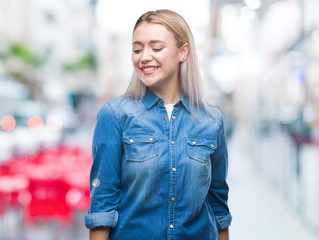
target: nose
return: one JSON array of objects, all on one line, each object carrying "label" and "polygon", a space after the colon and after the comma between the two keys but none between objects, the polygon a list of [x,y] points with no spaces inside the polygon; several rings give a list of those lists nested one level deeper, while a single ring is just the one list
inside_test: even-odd
[{"label": "nose", "polygon": [[140,59],[141,62],[144,63],[152,61],[153,58],[150,50],[148,49],[144,49]]}]

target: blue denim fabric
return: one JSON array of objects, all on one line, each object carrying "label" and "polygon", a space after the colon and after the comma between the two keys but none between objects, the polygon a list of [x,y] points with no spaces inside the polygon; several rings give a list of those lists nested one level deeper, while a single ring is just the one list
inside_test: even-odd
[{"label": "blue denim fabric", "polygon": [[165,239],[188,240],[218,240],[218,229],[223,229],[229,226],[232,218],[227,205],[228,193],[228,186],[226,182],[228,162],[223,116],[217,109],[212,107],[213,116],[209,115],[202,109],[195,109],[192,116],[189,104],[183,95],[175,105],[169,122],[163,100],[148,90],[144,98],[137,100],[118,98],[107,103],[99,111],[93,139],[93,162],[90,179],[91,195],[91,203],[89,211],[85,216],[85,223],[88,228],[93,228],[99,226],[111,226],[110,239],[115,240],[161,240]]}]

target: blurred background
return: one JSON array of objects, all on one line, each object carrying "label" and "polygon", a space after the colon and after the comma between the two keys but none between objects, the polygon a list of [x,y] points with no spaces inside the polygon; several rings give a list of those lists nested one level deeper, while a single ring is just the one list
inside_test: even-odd
[{"label": "blurred background", "polygon": [[0,240],[57,239],[88,239],[88,231],[84,225],[83,215],[87,212],[89,204],[89,173],[92,162],[91,153],[91,142],[97,111],[105,102],[124,93],[132,74],[131,51],[132,29],[138,17],[146,11],[166,8],[177,11],[187,20],[194,34],[206,94],[210,102],[221,109],[225,117],[229,151],[229,181],[230,189],[229,204],[233,217],[230,233],[232,240],[308,240],[319,239],[318,229],[319,145],[318,118],[319,102],[319,0],[162,0],[157,2],[142,0],[0,0]]}]

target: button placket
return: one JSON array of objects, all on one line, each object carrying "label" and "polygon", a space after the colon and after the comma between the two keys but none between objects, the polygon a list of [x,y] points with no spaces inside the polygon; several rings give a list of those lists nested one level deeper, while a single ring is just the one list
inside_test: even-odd
[{"label": "button placket", "polygon": [[171,120],[169,123],[169,130],[170,134],[169,138],[170,143],[169,141],[170,148],[169,146],[170,154],[170,165],[169,190],[169,194],[170,198],[168,200],[168,225],[169,223],[168,230],[168,239],[175,239],[176,217],[176,192],[177,180],[177,176],[178,170],[177,172],[176,155],[176,150],[177,144],[176,140],[177,140],[175,135],[177,131],[175,131],[177,123],[177,119],[176,115],[178,111],[178,107],[174,107],[174,109],[171,116]]}]

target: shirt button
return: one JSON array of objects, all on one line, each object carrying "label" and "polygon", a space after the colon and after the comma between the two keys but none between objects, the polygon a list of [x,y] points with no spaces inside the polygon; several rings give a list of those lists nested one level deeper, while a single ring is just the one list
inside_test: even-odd
[{"label": "shirt button", "polygon": [[175,172],[176,170],[176,168],[172,168],[172,171]]},{"label": "shirt button", "polygon": [[172,119],[175,120],[177,118],[174,116],[172,116]]},{"label": "shirt button", "polygon": [[193,141],[192,144],[195,145],[196,143],[197,142]]},{"label": "shirt button", "polygon": [[171,144],[174,144],[174,141],[171,141]]},{"label": "shirt button", "polygon": [[174,228],[173,224],[170,224],[170,226],[169,226],[172,230]]},{"label": "shirt button", "polygon": [[214,148],[214,146],[215,145],[211,144],[211,147]]},{"label": "shirt button", "polygon": [[166,120],[166,117],[163,117],[163,120]]},{"label": "shirt button", "polygon": [[175,201],[175,198],[173,197],[172,196],[171,201]]},{"label": "shirt button", "polygon": [[149,141],[153,141],[153,138],[149,138]]},{"label": "shirt button", "polygon": [[132,143],[135,141],[132,139],[130,139],[129,142]]},{"label": "shirt button", "polygon": [[162,104],[162,100],[160,100],[159,103]]}]

